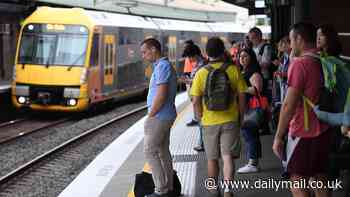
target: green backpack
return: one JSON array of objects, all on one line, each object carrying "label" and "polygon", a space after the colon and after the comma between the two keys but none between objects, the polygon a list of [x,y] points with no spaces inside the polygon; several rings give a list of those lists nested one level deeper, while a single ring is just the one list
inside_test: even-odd
[{"label": "green backpack", "polygon": [[[320,110],[328,112],[338,113],[344,111],[345,106],[347,102],[347,97],[350,85],[350,65],[336,57],[332,56],[328,56],[321,53],[319,56],[315,55],[309,55],[320,60],[322,66],[323,82],[324,87],[321,93],[320,101],[316,104],[320,106]],[[304,108],[304,124],[305,130],[309,130],[309,120],[308,115],[309,111],[308,106],[314,107],[315,105],[312,101],[305,96],[303,96]]]}]

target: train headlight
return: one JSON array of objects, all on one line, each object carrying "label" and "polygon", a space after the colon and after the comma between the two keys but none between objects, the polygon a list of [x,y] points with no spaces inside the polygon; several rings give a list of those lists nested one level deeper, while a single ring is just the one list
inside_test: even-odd
[{"label": "train headlight", "polygon": [[77,104],[77,100],[75,99],[68,99],[67,104],[70,106],[75,106]]},{"label": "train headlight", "polygon": [[18,101],[20,104],[24,104],[26,102],[26,98],[24,96],[20,96],[19,98],[18,96]]},{"label": "train headlight", "polygon": [[15,95],[17,96],[28,97],[30,93],[28,92],[30,91],[29,88],[30,90],[29,86],[23,85],[16,85],[15,88]]},{"label": "train headlight", "polygon": [[80,89],[78,88],[64,88],[64,98],[79,98],[80,94]]},{"label": "train headlight", "polygon": [[81,71],[80,82],[81,84],[85,84],[87,81],[87,71],[88,73],[87,68],[83,68],[82,73]]}]

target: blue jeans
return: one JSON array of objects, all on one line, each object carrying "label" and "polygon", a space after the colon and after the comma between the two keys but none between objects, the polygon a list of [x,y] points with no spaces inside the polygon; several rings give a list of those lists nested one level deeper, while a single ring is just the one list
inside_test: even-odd
[{"label": "blue jeans", "polygon": [[201,123],[199,123],[199,131],[200,135],[198,139],[197,145],[198,145],[202,147],[204,147],[203,138],[203,125],[202,127]]},{"label": "blue jeans", "polygon": [[262,152],[262,146],[261,144],[259,132],[258,133],[259,128],[243,128],[241,129],[243,137],[245,141],[245,143],[247,154],[248,159],[252,159],[256,160],[260,158],[261,158]]}]

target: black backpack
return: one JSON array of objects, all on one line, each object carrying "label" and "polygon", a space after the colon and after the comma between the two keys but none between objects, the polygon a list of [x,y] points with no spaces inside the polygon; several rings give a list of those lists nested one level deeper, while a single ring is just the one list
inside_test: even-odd
[{"label": "black backpack", "polygon": [[229,67],[229,63],[224,63],[220,68],[216,69],[214,68],[210,65],[205,66],[204,68],[208,70],[209,72],[206,82],[206,84],[204,94],[204,102],[206,105],[208,110],[215,111],[220,111],[227,110],[232,102],[233,100],[233,94],[230,80],[226,72],[227,68]]},{"label": "black backpack", "polygon": [[[142,173],[136,174],[135,181],[134,189],[134,193],[135,197],[143,197],[146,195],[152,194],[154,192],[154,188],[155,188],[152,176],[152,174],[148,173],[143,171]],[[174,169],[174,180],[173,178],[174,186],[174,192],[175,196],[181,196],[181,184],[176,172]]]}]

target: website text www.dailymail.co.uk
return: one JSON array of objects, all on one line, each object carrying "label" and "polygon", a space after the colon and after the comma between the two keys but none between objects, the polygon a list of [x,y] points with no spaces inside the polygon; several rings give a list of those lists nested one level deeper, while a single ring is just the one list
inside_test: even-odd
[{"label": "website text www.dailymail.co.uk", "polygon": [[225,180],[216,181],[212,178],[207,178],[204,183],[207,190],[216,189],[225,189],[227,188],[231,190],[240,190],[259,189],[279,191],[279,190],[295,188],[302,189],[342,189],[343,187],[341,181],[337,179],[332,181],[328,181],[325,183],[321,181],[317,180],[309,180],[303,179],[296,181],[286,180],[282,180],[271,178],[264,179],[248,180],[241,180],[223,181]]}]

